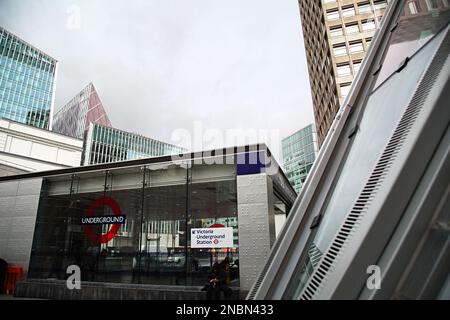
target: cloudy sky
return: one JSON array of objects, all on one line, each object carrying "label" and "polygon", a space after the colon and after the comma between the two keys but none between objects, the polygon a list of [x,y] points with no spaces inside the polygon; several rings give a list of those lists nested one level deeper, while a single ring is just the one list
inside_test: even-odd
[{"label": "cloudy sky", "polygon": [[127,0],[0,0],[0,25],[59,60],[55,107],[59,109],[88,83],[93,82],[114,126],[124,130],[140,133],[153,138],[197,149],[236,144],[234,136],[239,135],[239,142],[266,142],[280,161],[280,139],[314,121],[297,0]]}]

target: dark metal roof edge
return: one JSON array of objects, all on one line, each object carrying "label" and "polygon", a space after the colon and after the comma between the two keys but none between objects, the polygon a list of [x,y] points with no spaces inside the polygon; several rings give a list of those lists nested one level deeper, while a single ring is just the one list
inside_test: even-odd
[{"label": "dark metal roof edge", "polygon": [[[232,155],[245,152],[258,151],[265,151],[270,155],[270,151],[264,143],[213,149],[202,151],[192,152],[140,159],[109,163],[75,167],[64,169],[59,169],[35,172],[28,173],[8,176],[0,177],[0,182],[22,179],[26,179],[43,177],[60,175],[102,170],[112,169],[130,166],[135,166],[151,164],[163,162],[183,161],[196,159],[199,158],[204,158],[217,155]],[[172,159],[175,155],[180,159]],[[275,159],[272,160],[276,162]]]}]

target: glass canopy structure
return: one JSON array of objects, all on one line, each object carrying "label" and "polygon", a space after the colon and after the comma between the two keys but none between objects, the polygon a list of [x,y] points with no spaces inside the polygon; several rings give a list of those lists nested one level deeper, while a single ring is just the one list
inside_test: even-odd
[{"label": "glass canopy structure", "polygon": [[[263,269],[248,296],[249,299],[422,299],[449,298],[450,274],[449,224],[450,220],[450,133],[449,129],[450,73],[450,7],[447,1],[393,1],[388,8],[348,96],[337,115],[309,176],[295,203]],[[372,270],[378,270],[380,287],[367,286]]]}]

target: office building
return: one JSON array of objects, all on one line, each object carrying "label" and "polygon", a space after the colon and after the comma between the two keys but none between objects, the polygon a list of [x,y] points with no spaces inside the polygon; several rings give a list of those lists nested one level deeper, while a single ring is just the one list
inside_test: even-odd
[{"label": "office building", "polygon": [[389,1],[385,0],[300,0],[299,2],[311,90],[319,146],[321,146],[338,110],[348,93],[375,32],[379,28],[381,20]]},{"label": "office building", "polygon": [[343,105],[339,111],[310,174],[303,188],[303,196],[297,199],[277,240],[265,266],[248,297],[252,299],[407,299],[450,299],[450,248],[449,244],[450,180],[450,7],[448,1],[427,1],[393,0],[384,15],[383,23],[371,42],[371,48],[366,55],[348,97],[349,105]]},{"label": "office building", "polygon": [[317,138],[315,130],[314,124],[311,124],[282,140],[282,147],[283,167],[285,174],[297,193],[299,193],[311,169],[318,152]]},{"label": "office building", "polygon": [[[0,178],[0,211],[0,224],[6,232],[0,233],[0,256],[8,262],[22,266],[27,271],[27,279],[17,285],[16,296],[56,298],[85,298],[100,297],[138,299],[181,299],[206,298],[206,294],[194,286],[203,286],[214,263],[228,257],[231,262],[230,280],[232,288],[245,292],[249,290],[266,259],[275,240],[277,230],[281,229],[274,216],[281,210],[286,217],[297,195],[264,144],[184,154],[177,158],[166,156],[58,170]],[[80,265],[82,280],[81,290],[69,290],[65,284],[67,265]],[[215,234],[222,236],[209,238]]]},{"label": "office building", "polygon": [[101,125],[110,127],[111,123],[105,109],[93,84],[91,82],[65,105],[55,113],[53,120],[53,131],[80,139],[84,139],[84,136],[89,127],[89,123],[96,123]]},{"label": "office building", "polygon": [[0,27],[0,117],[44,129],[50,129],[54,101],[57,61],[42,51],[21,39],[12,33]]},{"label": "office building", "polygon": [[59,134],[43,129],[2,118],[0,121],[0,176],[6,176],[31,172],[50,170],[79,166],[82,152],[83,141],[81,140]]},{"label": "office building", "polygon": [[128,132],[114,128],[100,125],[96,123],[91,123],[85,139],[82,165],[88,165],[138,159],[149,157],[178,154],[188,151],[183,148],[156,140],[137,134]]}]

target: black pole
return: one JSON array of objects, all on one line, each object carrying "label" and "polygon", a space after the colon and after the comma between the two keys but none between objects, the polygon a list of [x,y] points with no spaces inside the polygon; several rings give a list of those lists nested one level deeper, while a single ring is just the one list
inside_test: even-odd
[{"label": "black pole", "polygon": [[142,188],[141,193],[141,215],[139,233],[139,242],[138,240],[139,245],[138,252],[139,252],[138,259],[138,283],[141,283],[141,258],[142,252],[141,254],[142,240],[142,231],[144,220],[144,205],[145,197],[144,199],[145,194],[146,178],[146,168],[144,165],[143,172]]},{"label": "black pole", "polygon": [[190,167],[188,164],[187,168],[187,172],[186,191],[186,204],[185,231],[185,279],[186,283],[185,283],[187,286],[188,272],[188,262],[187,264],[188,258],[188,229],[189,209],[189,185],[191,181],[191,179],[189,175],[192,171],[191,172],[193,165],[192,161]]}]

